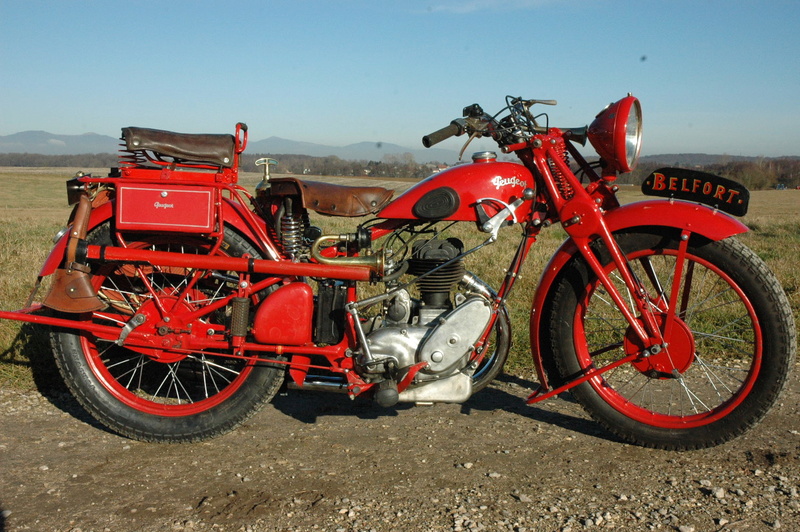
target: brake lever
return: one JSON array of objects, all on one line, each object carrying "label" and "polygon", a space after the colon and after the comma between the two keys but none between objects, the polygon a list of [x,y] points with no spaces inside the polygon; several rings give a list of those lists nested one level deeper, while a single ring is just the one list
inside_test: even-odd
[{"label": "brake lever", "polygon": [[[461,149],[459,155],[459,161],[462,160],[464,152],[473,139],[478,137],[482,137],[487,130],[492,121],[492,118],[485,114],[477,104],[472,104],[474,105],[464,109],[464,113],[467,118],[462,119],[465,123],[465,130],[469,133],[469,137]],[[467,111],[475,106],[482,114],[475,116],[467,116],[468,112]]]},{"label": "brake lever", "polygon": [[471,134],[467,140],[460,150],[458,160],[461,161],[463,157],[463,155],[466,149],[473,139],[482,135],[478,134],[480,133],[475,132]]},{"label": "brake lever", "polygon": [[530,108],[532,105],[537,104],[548,105],[553,106],[557,105],[557,100],[542,100],[532,99],[530,100],[522,100],[527,108]]}]

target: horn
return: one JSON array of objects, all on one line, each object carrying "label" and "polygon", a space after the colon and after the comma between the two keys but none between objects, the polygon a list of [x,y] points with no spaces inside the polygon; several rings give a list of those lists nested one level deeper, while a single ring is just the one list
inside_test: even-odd
[{"label": "horn", "polygon": [[568,128],[564,129],[565,135],[568,139],[574,142],[580,143],[582,145],[586,146],[588,126],[582,126],[584,127],[572,128]]},{"label": "horn", "polygon": [[323,243],[329,242],[333,245],[340,243],[344,243],[353,242],[357,235],[342,234],[344,235],[325,235],[321,236],[315,240],[311,248],[311,256],[318,262],[322,264],[368,267],[377,274],[383,276],[385,268],[384,255],[382,252],[354,257],[326,257],[322,255],[321,250]]}]

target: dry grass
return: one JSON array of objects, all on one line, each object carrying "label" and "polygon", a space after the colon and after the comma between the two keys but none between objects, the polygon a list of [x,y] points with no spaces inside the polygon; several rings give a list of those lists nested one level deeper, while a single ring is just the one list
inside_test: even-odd
[{"label": "dry grass", "polygon": [[[9,310],[23,307],[40,267],[52,245],[52,237],[64,224],[68,215],[64,183],[78,169],[24,168],[0,168],[0,266],[0,309]],[[789,296],[796,321],[800,316],[800,268],[796,267],[800,246],[800,190],[758,191],[752,193],[750,212],[743,220],[753,230],[740,238],[760,255],[777,274]],[[520,376],[532,376],[532,370],[529,360],[528,322],[531,299],[541,270],[565,236],[560,228],[554,227],[544,231],[533,248],[519,280],[509,300],[514,343],[507,371]],[[40,360],[48,360],[39,356],[48,349],[41,330],[18,322],[0,321],[0,385],[25,388],[34,386],[31,369]],[[500,241],[467,259],[467,267],[495,287],[501,281],[519,238],[519,229],[513,228],[502,231]],[[349,178],[318,178],[330,182],[386,186],[401,191],[411,186],[414,181],[402,180],[376,180]],[[326,232],[335,233],[353,228],[356,221],[319,217],[314,220]],[[469,245],[481,241],[483,237],[465,225],[458,234]],[[637,187],[624,187],[619,196],[624,203],[642,199]],[[244,173],[241,182],[251,191],[260,177],[255,173]],[[97,169],[95,175],[106,175],[107,169]],[[39,368],[45,374],[51,368]]]}]

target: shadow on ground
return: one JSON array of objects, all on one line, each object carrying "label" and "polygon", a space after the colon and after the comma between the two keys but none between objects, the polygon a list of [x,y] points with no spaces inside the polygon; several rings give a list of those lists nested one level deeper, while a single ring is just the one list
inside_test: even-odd
[{"label": "shadow on ground", "polygon": [[[510,384],[518,386],[523,390],[535,390],[538,384],[530,380],[508,375],[501,375],[494,382],[462,404],[460,409],[462,415],[469,415],[477,411],[494,411],[499,410],[515,413],[521,416],[535,421],[560,427],[564,429],[616,442],[621,441],[590,419],[562,412],[547,406],[560,402],[574,405],[575,401],[569,393],[564,393],[557,397],[543,403],[543,407],[526,405],[524,396],[509,393]],[[366,420],[397,416],[400,412],[415,408],[421,408],[414,405],[401,403],[392,407],[382,407],[370,399],[358,397],[352,400],[345,394],[314,391],[289,390],[274,399],[273,404],[279,411],[303,423],[313,424],[320,418],[326,416],[351,416]]]},{"label": "shadow on ground", "polygon": [[[500,410],[513,413],[535,421],[560,427],[564,429],[613,441],[620,441],[592,420],[563,412],[563,408],[553,408],[558,402],[574,404],[574,400],[570,394],[566,393],[543,403],[543,407],[526,405],[525,397],[539,386],[536,382],[510,375],[500,375],[495,381],[462,404],[461,415],[470,415],[474,412]],[[24,323],[10,348],[0,355],[0,363],[24,365],[29,366],[35,386],[41,394],[57,408],[83,422],[105,431],[110,432],[82,408],[70,393],[59,373],[49,344],[47,328],[29,323]],[[388,408],[382,407],[369,398],[357,397],[351,400],[346,394],[296,390],[292,389],[278,395],[272,402],[278,411],[304,423],[313,424],[323,416],[350,416],[362,419],[374,419],[397,416],[400,412],[419,407],[402,403]],[[519,394],[509,392],[515,388]]]},{"label": "shadow on ground", "polygon": [[29,368],[35,387],[41,394],[45,398],[58,409],[69,414],[77,419],[98,428],[108,431],[80,406],[69,391],[57,368],[49,341],[49,327],[27,322],[22,324],[18,333],[8,348],[0,354],[0,364],[6,364],[12,366],[21,366]]}]

